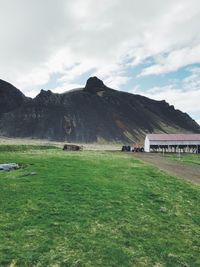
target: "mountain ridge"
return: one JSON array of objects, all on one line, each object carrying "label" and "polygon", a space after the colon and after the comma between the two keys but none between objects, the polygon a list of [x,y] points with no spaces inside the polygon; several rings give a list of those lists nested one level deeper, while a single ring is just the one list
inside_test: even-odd
[{"label": "mountain ridge", "polygon": [[4,81],[0,80],[0,135],[11,137],[21,137],[42,138],[61,141],[65,140],[71,142],[96,142],[100,141],[113,142],[138,142],[144,139],[146,133],[159,132],[170,133],[185,132],[183,133],[192,132],[200,133],[200,127],[188,114],[175,109],[164,100],[160,101],[154,100],[143,96],[115,90],[106,86],[103,82],[96,77],[91,77],[87,80],[85,88],[71,90],[61,94],[57,94],[50,91],[41,90],[39,94],[33,99],[27,97],[18,89],[12,85]]}]

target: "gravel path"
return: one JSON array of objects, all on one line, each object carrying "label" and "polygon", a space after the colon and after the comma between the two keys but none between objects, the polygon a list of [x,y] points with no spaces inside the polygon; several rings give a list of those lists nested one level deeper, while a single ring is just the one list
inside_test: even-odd
[{"label": "gravel path", "polygon": [[154,165],[160,169],[165,171],[169,173],[193,182],[199,184],[200,184],[200,166],[198,165],[191,165],[166,158],[160,155],[153,153],[134,153],[133,155],[137,158]]}]

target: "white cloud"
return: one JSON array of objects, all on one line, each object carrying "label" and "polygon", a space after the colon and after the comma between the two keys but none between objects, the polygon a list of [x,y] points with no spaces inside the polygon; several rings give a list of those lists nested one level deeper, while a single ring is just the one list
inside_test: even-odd
[{"label": "white cloud", "polygon": [[55,87],[52,91],[55,93],[64,93],[73,89],[73,90],[75,89],[79,89],[84,87],[83,85],[75,83],[70,84],[66,83],[63,83],[65,84],[61,84],[63,85],[56,88]]},{"label": "white cloud", "polygon": [[176,108],[186,112],[193,112],[195,111],[200,113],[200,107],[199,103],[200,95],[200,89],[198,90],[183,91],[173,87],[174,86],[170,85],[169,86],[161,87],[155,87],[142,94],[150,98],[152,98],[156,100],[165,100],[176,107]]},{"label": "white cloud", "polygon": [[167,56],[163,56],[157,57],[157,64],[155,64],[149,67],[143,69],[143,70],[140,75],[141,76],[149,75],[152,74],[156,74],[156,75],[170,72],[175,71],[181,67],[200,62],[200,45],[197,45],[191,48],[190,47],[184,48],[170,52]]},{"label": "white cloud", "polygon": [[72,68],[68,69],[64,75],[59,79],[59,82],[66,82],[64,83],[69,82],[75,80],[76,78],[89,71],[92,70],[92,65],[88,62],[87,61],[85,62],[75,64]]},{"label": "white cloud", "polygon": [[185,90],[189,90],[191,89],[196,90],[194,89],[199,90],[200,88],[200,68],[196,68],[198,67],[194,68],[190,68],[188,69],[191,73],[192,74],[185,78],[184,78],[182,83],[183,85],[183,89]]},{"label": "white cloud", "polygon": [[111,76],[107,78],[104,82],[106,85],[107,86],[111,88],[113,88],[119,90],[120,90],[121,86],[126,84],[129,79],[130,79],[129,77],[121,76]]},{"label": "white cloud", "polygon": [[110,81],[111,86],[123,86],[127,80],[125,60],[128,59],[130,65],[134,66],[142,62],[148,57],[152,57],[155,61],[155,65],[144,70],[141,75],[171,71],[191,63],[199,61],[200,19],[200,2],[196,0],[173,0],[165,1],[155,0],[149,1],[143,0],[139,1],[133,0],[104,0],[100,1],[86,0],[77,0],[73,1],[67,0],[45,0],[41,1],[29,0],[0,0],[0,49],[0,72],[1,78],[9,81],[21,88],[25,92],[36,90],[47,83],[53,74],[58,73],[64,77],[58,81],[58,86],[66,84],[73,84],[83,74],[92,69],[103,78]]},{"label": "white cloud", "polygon": [[161,87],[155,87],[151,88],[144,92],[139,88],[138,87],[133,89],[133,93],[139,93],[150,98],[152,98],[156,100],[165,100],[170,104],[175,106],[175,108],[193,115],[193,116],[197,121],[199,124],[200,120],[200,107],[199,103],[200,95],[200,68],[191,68],[187,70],[191,71],[190,72],[190,75],[186,78],[185,78],[177,84],[176,81],[175,82],[168,85]]}]

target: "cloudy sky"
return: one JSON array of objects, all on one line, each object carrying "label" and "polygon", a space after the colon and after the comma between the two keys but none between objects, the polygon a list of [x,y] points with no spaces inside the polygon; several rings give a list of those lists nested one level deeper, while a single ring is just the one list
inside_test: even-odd
[{"label": "cloudy sky", "polygon": [[88,78],[95,75],[102,79],[106,85],[116,89],[144,95],[156,99],[165,99],[179,109],[189,114],[200,123],[200,0],[194,0],[117,0],[56,0],[0,0],[0,78],[10,82],[20,89],[28,96],[36,96],[41,89],[49,89],[55,92],[61,92],[83,86]]}]

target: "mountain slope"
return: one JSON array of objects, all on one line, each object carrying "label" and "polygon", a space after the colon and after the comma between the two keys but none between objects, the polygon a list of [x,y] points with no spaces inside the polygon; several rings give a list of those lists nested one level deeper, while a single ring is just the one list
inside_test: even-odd
[{"label": "mountain slope", "polygon": [[0,114],[11,111],[19,107],[29,99],[25,97],[22,92],[12,85],[2,80],[0,80]]},{"label": "mountain slope", "polygon": [[[7,99],[4,110],[0,110],[0,135],[19,137],[45,138],[55,140],[64,140],[76,142],[95,142],[100,140],[111,141],[137,142],[143,139],[146,132],[165,132],[169,133],[182,132],[200,132],[200,126],[185,113],[175,109],[164,101],[156,101],[139,95],[135,95],[124,92],[116,91],[105,86],[102,81],[95,77],[88,78],[85,88],[70,91],[63,94],[55,94],[50,91],[41,90],[40,94],[34,99],[26,98],[19,90],[11,86],[7,89],[8,83],[4,84],[0,83],[0,92],[3,92],[3,99]],[[8,94],[11,89],[14,90],[11,96]]]}]

